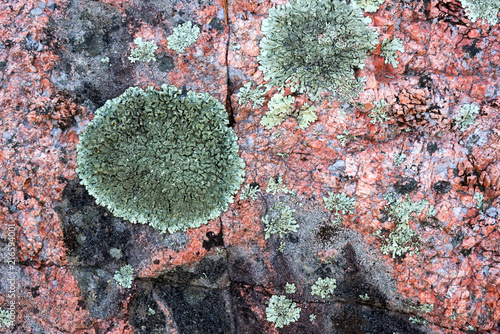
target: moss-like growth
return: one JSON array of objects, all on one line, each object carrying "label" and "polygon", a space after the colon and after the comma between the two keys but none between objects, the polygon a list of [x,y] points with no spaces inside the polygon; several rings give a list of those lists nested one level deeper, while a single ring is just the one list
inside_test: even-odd
[{"label": "moss-like growth", "polygon": [[292,0],[285,5],[280,5],[269,10],[269,18],[263,20],[261,29],[263,37],[260,43],[259,68],[263,71],[265,80],[269,80],[268,85],[276,85],[283,94],[285,88],[289,87],[292,91],[305,92],[312,98],[318,98],[322,92],[329,91],[338,98],[348,100],[356,96],[362,88],[363,82],[355,78],[354,72],[356,68],[363,68],[367,52],[372,50],[378,42],[377,33],[368,27],[369,18],[365,18],[361,10],[340,0]]},{"label": "moss-like growth", "polygon": [[162,232],[175,232],[197,227],[218,216],[225,211],[243,182],[244,163],[238,154],[237,138],[233,130],[228,127],[227,114],[222,104],[210,95],[188,92],[186,96],[181,96],[181,91],[173,86],[164,85],[160,91],[150,87],[145,90],[135,87],[127,89],[121,96],[106,102],[104,106],[98,109],[92,122],[88,124],[78,143],[77,170],[82,182],[99,205],[104,205],[115,215],[136,223],[147,223]]},{"label": "moss-like growth", "polygon": [[297,321],[300,317],[301,308],[296,305],[296,303],[289,299],[284,296],[273,295],[270,299],[268,307],[266,309],[266,314],[267,320],[274,323],[276,328],[282,328],[292,323]]},{"label": "moss-like growth", "polygon": [[137,37],[134,41],[136,48],[132,49],[129,57],[127,58],[133,63],[139,61],[145,62],[156,61],[155,54],[156,49],[157,51],[157,46],[154,41],[144,42],[141,37]]},{"label": "moss-like growth", "polygon": [[479,19],[487,20],[490,25],[496,24],[498,19],[498,13],[500,9],[500,0],[461,0],[462,5],[466,8],[469,17],[471,21],[475,22]]},{"label": "moss-like growth", "polygon": [[180,25],[174,29],[173,34],[167,37],[168,48],[177,52],[181,53],[185,52],[186,48],[187,48],[196,42],[198,38],[200,33],[200,29],[198,26],[194,25],[190,22],[185,23]]}]

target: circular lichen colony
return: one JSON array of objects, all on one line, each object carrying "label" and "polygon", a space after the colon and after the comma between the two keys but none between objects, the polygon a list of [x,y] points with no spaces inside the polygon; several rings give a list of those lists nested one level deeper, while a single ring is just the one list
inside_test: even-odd
[{"label": "circular lichen colony", "polygon": [[322,92],[331,91],[336,98],[347,100],[356,96],[363,86],[363,81],[355,78],[355,69],[363,67],[367,52],[371,51],[378,42],[378,34],[367,26],[371,19],[364,17],[361,10],[340,0],[292,0],[285,5],[280,5],[269,10],[269,18],[263,20],[261,29],[263,37],[260,43],[259,68],[263,71],[265,80],[269,80],[268,85],[277,85],[282,92],[288,86],[292,92],[307,92],[311,98],[318,98]]},{"label": "circular lichen colony", "polygon": [[227,113],[221,103],[210,95],[189,92],[184,97],[176,87],[163,85],[161,91],[150,87],[145,90],[135,87],[129,88],[120,96],[107,102],[97,110],[94,118],[87,126],[78,143],[77,169],[81,182],[100,205],[106,206],[113,214],[135,223],[147,223],[162,232],[176,232],[199,226],[217,217],[226,210],[243,181],[245,164],[238,154],[237,137],[232,129],[228,127]]}]

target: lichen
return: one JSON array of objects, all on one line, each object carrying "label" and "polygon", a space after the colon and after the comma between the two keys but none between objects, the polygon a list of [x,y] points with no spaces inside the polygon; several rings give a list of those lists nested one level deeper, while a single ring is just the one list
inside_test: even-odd
[{"label": "lichen", "polygon": [[276,178],[270,177],[272,178],[269,178],[266,190],[267,193],[275,195],[279,193],[288,194],[292,194],[293,192],[294,191],[290,190],[283,185],[283,178],[280,176]]},{"label": "lichen", "polygon": [[286,283],[284,287],[285,293],[288,294],[294,294],[296,291],[296,287],[294,283]]},{"label": "lichen", "polygon": [[281,203],[277,203],[270,209],[271,213],[262,218],[262,221],[264,225],[265,237],[266,241],[271,235],[277,234],[279,237],[283,237],[286,233],[293,232],[297,232],[299,226],[296,221],[293,215],[296,211],[289,206]]},{"label": "lichen", "polygon": [[7,310],[3,310],[1,307],[0,309],[0,329],[1,327],[5,327],[9,328],[13,325],[14,321],[13,322],[12,314]]},{"label": "lichen", "polygon": [[370,111],[369,117],[372,118],[370,121],[372,124],[380,123],[384,123],[386,121],[390,120],[390,118],[387,114],[386,110],[387,102],[383,99],[374,102],[374,106]]},{"label": "lichen", "polygon": [[372,20],[364,17],[361,10],[340,0],[291,0],[287,4],[278,6],[269,10],[269,18],[263,20],[261,28],[263,37],[260,43],[259,68],[264,74],[264,79],[268,81],[268,86],[277,86],[282,94],[288,86],[292,92],[307,93],[311,99],[316,99],[324,92],[331,92],[332,96],[342,100],[349,100],[357,95],[363,86],[363,80],[355,78],[354,70],[363,68],[367,52],[371,51],[378,42],[377,33],[366,25]]},{"label": "lichen", "polygon": [[397,68],[399,62],[396,60],[398,51],[404,54],[405,49],[403,44],[401,40],[397,38],[393,38],[391,39],[387,38],[382,41],[381,46],[381,55],[386,60],[384,60],[386,64],[391,64],[395,68]]},{"label": "lichen", "polygon": [[96,203],[107,207],[115,216],[124,218],[133,223],[149,224],[161,232],[176,232],[200,226],[217,217],[228,208],[244,179],[244,163],[238,154],[237,136],[228,125],[227,113],[223,105],[210,95],[191,92],[181,97],[181,91],[173,86],[164,85],[160,91],[150,87],[145,90],[135,87],[129,88],[119,97],[108,101],[96,111],[94,119],[87,126],[77,146],[77,173],[90,194],[96,198]]},{"label": "lichen", "polygon": [[309,104],[305,104],[299,109],[297,121],[298,123],[298,127],[301,129],[306,129],[310,124],[318,119],[318,118],[315,112],[316,111],[316,107],[308,105]]},{"label": "lichen", "polygon": [[259,86],[254,89],[251,88],[252,84],[251,82],[247,82],[244,86],[240,88],[238,93],[237,95],[238,99],[238,103],[240,106],[246,103],[250,102],[254,104],[254,106],[262,106],[264,102],[264,97],[262,96],[266,93],[264,89],[263,91],[261,86]]},{"label": "lichen", "polygon": [[134,271],[132,266],[130,265],[125,265],[115,272],[113,279],[121,286],[125,288],[131,288],[132,283],[133,281],[133,277]]},{"label": "lichen", "polygon": [[356,4],[359,8],[361,8],[367,12],[375,12],[378,10],[379,6],[385,2],[385,0],[354,0]]},{"label": "lichen", "polygon": [[296,303],[289,299],[285,296],[281,296],[273,295],[270,299],[267,307],[266,308],[266,316],[267,320],[273,323],[276,328],[282,328],[292,323],[297,321],[300,317],[301,308],[296,305]]},{"label": "lichen", "polygon": [[136,48],[132,49],[128,58],[132,63],[139,61],[145,62],[156,61],[155,54],[156,49],[157,51],[157,46],[154,41],[146,42],[142,40],[142,37],[137,37],[134,41]]},{"label": "lichen", "polygon": [[334,292],[335,288],[337,287],[335,278],[325,277],[327,278],[318,278],[311,288],[311,294],[319,296],[321,298],[327,298],[331,296]]},{"label": "lichen", "polygon": [[471,20],[471,21],[475,22],[479,19],[487,20],[490,25],[495,25],[498,20],[498,14],[500,7],[500,0],[460,0],[462,4],[467,10],[467,14]]},{"label": "lichen", "polygon": [[382,235],[380,230],[375,233],[376,236],[381,236],[383,243],[380,249],[382,253],[386,255],[391,254],[394,259],[397,256],[411,255],[418,252],[420,246],[416,239],[417,239],[417,233],[408,225],[413,213],[421,213],[429,203],[426,199],[416,202],[412,202],[408,194],[405,197],[405,201],[392,194],[385,197],[388,202],[387,211],[389,221],[394,221],[396,228],[387,235]]},{"label": "lichen", "polygon": [[393,161],[394,165],[399,167],[406,159],[407,158],[406,154],[402,153],[395,153],[393,157]]},{"label": "lichen", "polygon": [[242,191],[240,195],[240,200],[243,201],[250,199],[254,200],[257,199],[257,193],[261,192],[261,191],[258,185],[246,185]]},{"label": "lichen", "polygon": [[329,197],[323,197],[323,200],[327,209],[336,213],[349,214],[353,212],[356,201],[355,199],[348,196],[344,193],[338,193],[328,192]]},{"label": "lichen", "polygon": [[175,51],[179,53],[183,53],[187,48],[196,42],[200,33],[200,29],[197,25],[193,25],[190,21],[182,24],[176,27],[171,35],[167,37],[168,48]]},{"label": "lichen", "polygon": [[470,125],[474,124],[476,115],[478,114],[480,109],[477,105],[473,104],[466,104],[461,107],[460,111],[460,115],[456,117],[456,121],[461,127],[461,131],[465,131]]},{"label": "lichen", "polygon": [[260,123],[268,130],[282,123],[284,119],[290,116],[292,112],[292,105],[295,99],[291,96],[284,96],[280,94],[276,94],[269,100],[268,105],[269,111],[262,118]]}]

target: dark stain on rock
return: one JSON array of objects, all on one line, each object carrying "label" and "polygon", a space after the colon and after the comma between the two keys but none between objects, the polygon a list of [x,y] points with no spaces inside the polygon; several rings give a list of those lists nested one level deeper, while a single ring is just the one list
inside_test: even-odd
[{"label": "dark stain on rock", "polygon": [[431,155],[438,150],[438,146],[436,142],[432,142],[428,143],[426,148],[429,154]]},{"label": "dark stain on rock", "polygon": [[396,192],[403,195],[408,194],[412,192],[417,188],[418,184],[416,180],[412,178],[408,177],[399,177],[399,179],[394,185]]},{"label": "dark stain on rock", "polygon": [[203,240],[202,245],[202,246],[205,250],[210,251],[212,247],[222,247],[224,246],[224,242],[223,238],[222,231],[221,231],[217,234],[211,231],[210,231],[206,233],[208,240]]},{"label": "dark stain on rock", "polygon": [[375,306],[385,308],[387,305],[386,299],[382,292],[376,287],[370,283],[369,284],[370,279],[366,277],[364,272],[361,266],[358,262],[354,247],[348,242],[343,248],[343,256],[338,259],[338,264],[343,274],[343,280],[337,282],[337,287],[335,290],[335,294],[346,300],[352,302],[361,303],[362,301],[359,296],[367,294],[370,298],[365,303]]},{"label": "dark stain on rock", "polygon": [[444,194],[449,192],[451,189],[452,188],[450,183],[446,181],[438,181],[433,185],[433,189],[436,193],[440,194]]},{"label": "dark stain on rock", "polygon": [[167,319],[164,313],[160,308],[157,301],[154,296],[154,291],[152,288],[152,282],[147,281],[139,284],[135,295],[130,305],[130,324],[134,327],[136,334],[156,334],[165,333],[165,328],[167,325]]},{"label": "dark stain on rock", "polygon": [[416,325],[409,322],[408,316],[394,312],[378,309],[370,308],[366,306],[346,303],[337,305],[332,316],[332,333],[337,334],[391,334],[395,333],[416,334],[424,334],[425,332]]},{"label": "dark stain on rock", "polygon": [[265,330],[269,323],[265,320],[255,314],[254,309],[257,307],[265,305],[265,300],[264,295],[257,293],[253,287],[233,283],[231,286],[231,299],[232,309],[235,319],[236,333],[261,334],[266,332]]},{"label": "dark stain on rock", "polygon": [[158,69],[163,72],[168,72],[172,70],[175,66],[173,58],[169,56],[165,55],[163,56],[162,56],[157,59]]},{"label": "dark stain on rock", "polygon": [[95,266],[104,267],[117,261],[110,254],[110,248],[120,249],[124,257],[120,259],[125,264],[128,258],[130,231],[127,227],[128,223],[119,218],[115,218],[108,210],[95,204],[94,198],[90,196],[84,186],[80,185],[78,178],[68,183],[63,193],[63,199],[58,209],[61,218],[63,233],[63,238],[65,245],[68,249],[68,255],[75,257],[80,264],[86,266]]},{"label": "dark stain on rock", "polygon": [[476,46],[476,45],[478,41],[473,39],[472,44],[462,46],[462,51],[468,53],[471,59],[472,58],[474,57],[482,50]]}]

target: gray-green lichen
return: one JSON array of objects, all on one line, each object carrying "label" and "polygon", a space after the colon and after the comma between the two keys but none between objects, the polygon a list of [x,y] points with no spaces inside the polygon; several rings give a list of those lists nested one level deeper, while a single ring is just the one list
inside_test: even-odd
[{"label": "gray-green lichen", "polygon": [[284,287],[285,293],[288,294],[294,294],[296,291],[296,285],[293,283],[286,283]]},{"label": "gray-green lichen", "polygon": [[7,310],[2,310],[4,309],[0,308],[0,328],[3,327],[5,327],[10,328],[13,324],[14,323],[12,314]]},{"label": "gray-green lichen", "polygon": [[292,323],[297,321],[300,317],[301,308],[296,305],[296,303],[289,299],[284,296],[273,295],[270,299],[267,307],[266,308],[266,316],[267,320],[273,323],[276,328],[282,328]]},{"label": "gray-green lichen", "polygon": [[276,203],[270,210],[270,214],[266,215],[262,220],[264,224],[265,237],[266,241],[271,235],[277,234],[279,237],[283,237],[286,233],[293,232],[297,232],[299,226],[293,215],[297,211],[288,206],[281,203]]},{"label": "gray-green lichen", "polygon": [[406,196],[404,202],[401,198],[397,198],[393,193],[389,193],[385,197],[388,202],[387,212],[389,221],[394,221],[396,228],[387,235],[381,235],[380,230],[374,234],[381,237],[383,242],[381,248],[381,252],[386,255],[391,254],[394,259],[397,256],[411,255],[419,252],[420,244],[416,241],[417,237],[417,233],[409,225],[409,223],[413,213],[420,213],[427,207],[428,203],[426,199],[416,202],[412,202],[408,194]]},{"label": "gray-green lichen", "polygon": [[370,121],[372,124],[380,123],[384,123],[386,121],[390,120],[390,118],[387,114],[386,108],[387,104],[387,102],[383,99],[374,102],[374,106],[370,111],[369,117],[372,118]]},{"label": "gray-green lichen", "polygon": [[167,37],[168,48],[175,51],[179,53],[183,53],[187,48],[196,42],[198,38],[200,33],[200,29],[197,25],[193,25],[192,22],[187,22],[180,25],[174,29],[173,34]]},{"label": "gray-green lichen", "polygon": [[125,288],[131,288],[132,283],[133,281],[133,277],[134,271],[132,266],[130,265],[125,265],[115,272],[113,279],[121,286]]},{"label": "gray-green lichen", "polygon": [[263,116],[261,120],[261,124],[268,130],[282,123],[284,119],[290,116],[292,112],[292,105],[295,100],[293,96],[284,96],[281,94],[276,94],[269,100],[268,105],[269,111]]},{"label": "gray-green lichen", "polygon": [[282,94],[287,86],[294,92],[306,93],[313,99],[318,98],[321,93],[330,92],[340,100],[349,100],[358,95],[363,86],[363,80],[356,78],[354,74],[355,69],[364,67],[364,62],[367,52],[371,51],[378,42],[378,34],[367,26],[371,19],[364,17],[361,10],[340,0],[292,0],[286,4],[269,9],[269,18],[262,21],[261,29],[263,37],[260,43],[259,68],[263,71],[265,80],[269,80],[268,86],[277,86]]},{"label": "gray-green lichen", "polygon": [[77,146],[77,171],[82,183],[96,200],[97,204],[105,206],[116,216],[124,218],[133,223],[148,224],[161,232],[175,232],[198,227],[217,217],[228,208],[244,179],[244,163],[238,154],[237,136],[228,125],[227,114],[224,107],[219,101],[207,94],[200,94],[191,91],[181,97],[181,91],[173,86],[163,85],[161,91],[150,87],[144,90],[136,87],[129,88],[120,96],[107,102],[96,111],[94,119],[87,126]]},{"label": "gray-green lichen", "polygon": [[325,206],[328,210],[333,211],[337,213],[341,212],[343,214],[350,214],[353,212],[356,201],[355,199],[348,196],[344,193],[337,193],[329,192],[329,197],[323,197],[324,202]]},{"label": "gray-green lichen", "polygon": [[261,192],[261,191],[258,185],[246,185],[242,191],[240,195],[240,199],[241,201],[245,201],[249,199],[255,200],[258,196],[257,193]]},{"label": "gray-green lichen", "polygon": [[471,21],[475,22],[479,19],[487,20],[490,25],[496,24],[498,20],[498,14],[500,7],[500,0],[460,0],[462,4],[467,10],[467,14]]},{"label": "gray-green lichen", "polygon": [[480,109],[477,105],[473,104],[466,104],[461,107],[460,111],[460,115],[455,119],[457,123],[461,126],[461,131],[464,131],[471,125],[475,122],[475,118],[477,114],[479,114]]},{"label": "gray-green lichen", "polygon": [[395,68],[397,67],[398,61],[396,60],[398,51],[402,53],[406,52],[405,51],[404,46],[401,40],[397,38],[393,38],[391,39],[387,38],[382,41],[381,46],[381,55],[386,60],[384,60],[386,64],[389,63]]},{"label": "gray-green lichen", "polygon": [[327,278],[318,278],[314,284],[311,288],[311,294],[319,296],[321,298],[327,298],[331,296],[334,292],[335,288],[337,287],[335,278],[325,277]]},{"label": "gray-green lichen", "polygon": [[139,61],[145,62],[156,61],[155,54],[156,49],[157,51],[157,46],[154,41],[146,42],[142,40],[142,37],[137,37],[134,41],[136,48],[132,49],[128,58],[132,63]]},{"label": "gray-green lichen", "polygon": [[318,118],[315,112],[316,111],[316,107],[308,105],[309,104],[305,104],[299,109],[298,114],[298,116],[297,120],[299,128],[301,129],[305,129]]},{"label": "gray-green lichen", "polygon": [[354,0],[356,4],[359,8],[361,8],[367,12],[375,12],[378,10],[379,6],[385,2],[385,0]]},{"label": "gray-green lichen", "polygon": [[238,99],[238,103],[240,106],[246,103],[250,102],[254,104],[256,106],[262,106],[264,102],[264,97],[262,96],[266,93],[264,89],[263,91],[261,86],[259,86],[254,89],[251,88],[252,85],[251,82],[247,82],[244,86],[239,89],[239,91],[237,95]]}]

